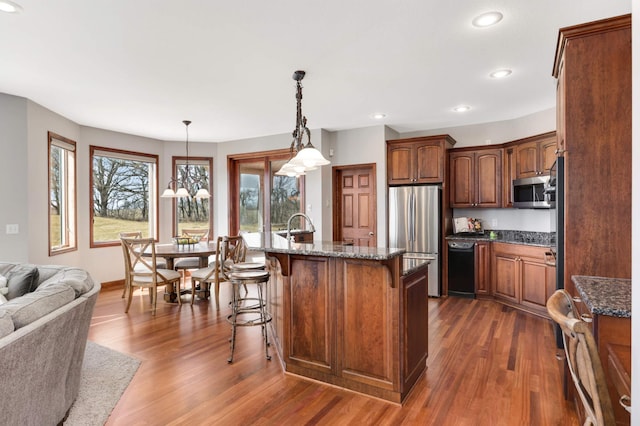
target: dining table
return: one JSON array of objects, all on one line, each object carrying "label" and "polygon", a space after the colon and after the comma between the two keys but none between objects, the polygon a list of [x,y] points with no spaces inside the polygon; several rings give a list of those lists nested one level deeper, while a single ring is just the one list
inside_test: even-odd
[{"label": "dining table", "polygon": [[[199,258],[199,267],[202,268],[209,266],[209,257],[216,254],[216,243],[213,241],[206,241],[193,244],[187,244],[165,243],[155,244],[156,257],[163,257],[166,261],[167,269],[173,270],[175,259],[181,258],[194,257]],[[175,285],[166,285],[164,297],[165,302],[173,303],[177,303],[178,297]],[[202,288],[195,291],[199,298],[207,299],[209,296],[209,288]],[[148,248],[143,255],[146,256],[151,256],[151,252]]]}]

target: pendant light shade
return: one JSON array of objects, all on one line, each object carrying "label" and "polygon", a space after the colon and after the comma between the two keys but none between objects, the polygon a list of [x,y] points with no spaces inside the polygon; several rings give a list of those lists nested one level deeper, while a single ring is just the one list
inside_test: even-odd
[{"label": "pendant light shade", "polygon": [[[276,175],[284,175],[294,177],[303,175],[308,171],[314,170],[321,166],[331,164],[320,151],[313,146],[310,139],[310,131],[306,125],[307,119],[302,114],[301,106],[302,94],[301,80],[305,77],[305,71],[296,71],[293,75],[296,85],[297,90],[296,95],[297,105],[296,126],[293,132],[293,140],[290,147],[290,158],[288,162],[283,165]],[[307,137],[307,143],[303,144],[303,140],[305,133]]]},{"label": "pendant light shade", "polygon": [[[189,148],[188,127],[191,123],[191,121],[187,120],[182,121],[186,128],[186,160],[184,177],[183,175],[181,180],[176,177],[172,177],[169,182],[167,187],[161,195],[162,198],[189,198],[192,196],[187,188],[190,183],[192,187],[197,188],[197,190],[193,198],[198,199],[209,199],[211,196],[207,189],[201,186],[201,181],[197,178],[192,178],[190,173],[189,156]],[[174,191],[172,187],[177,185],[178,189]]]}]

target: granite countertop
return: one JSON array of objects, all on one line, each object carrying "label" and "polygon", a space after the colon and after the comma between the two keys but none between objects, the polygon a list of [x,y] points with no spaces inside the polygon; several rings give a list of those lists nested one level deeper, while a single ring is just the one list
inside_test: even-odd
[{"label": "granite countertop", "polygon": [[553,246],[554,233],[525,231],[503,230],[495,230],[496,238],[492,239],[489,236],[491,231],[486,229],[484,233],[476,234],[471,233],[467,234],[454,234],[446,237],[447,240],[483,241],[490,242],[498,242],[502,243],[526,245],[544,247],[549,247]]},{"label": "granite countertop", "polygon": [[403,258],[403,266],[402,275],[405,276],[417,271],[422,268],[431,263],[431,259],[419,258]]},{"label": "granite countertop", "polygon": [[315,241],[312,243],[294,243],[281,236],[276,233],[247,233],[242,235],[250,249],[274,253],[297,254],[315,256],[333,257],[376,260],[388,260],[406,253],[406,249],[394,248],[366,247],[361,246],[347,245],[340,242]]},{"label": "granite countertop", "polygon": [[572,280],[582,300],[593,314],[617,317],[631,318],[631,279],[610,278],[589,276],[571,276]]}]

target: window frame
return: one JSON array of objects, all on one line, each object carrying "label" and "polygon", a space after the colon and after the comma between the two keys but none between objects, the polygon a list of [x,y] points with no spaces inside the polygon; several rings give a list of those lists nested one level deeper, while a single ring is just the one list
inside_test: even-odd
[{"label": "window frame", "polygon": [[158,242],[159,228],[159,155],[99,146],[90,145],[89,166],[89,198],[90,248],[95,248],[119,246],[121,244],[119,240],[102,241],[98,242],[94,241],[94,202],[93,198],[94,190],[94,179],[93,168],[94,156],[98,153],[102,156],[108,156],[109,152],[114,158],[135,160],[137,156],[140,161],[149,160],[148,162],[155,165],[153,174],[150,174],[148,194],[149,194],[149,206],[154,212],[149,214],[150,221],[152,216],[154,222],[152,228],[154,233],[150,237]]},{"label": "window frame", "polygon": [[[264,212],[263,212],[265,223],[271,225],[271,193],[272,189],[271,174],[271,162],[275,161],[288,160],[291,155],[290,149],[281,149],[276,150],[230,155],[228,155],[227,160],[228,180],[229,184],[228,203],[229,215],[228,228],[231,235],[238,235],[240,227],[240,210],[238,202],[239,198],[240,188],[239,176],[240,164],[250,162],[264,161],[264,173],[263,178],[264,186],[264,200],[262,200],[264,207]],[[306,209],[305,195],[306,189],[305,176],[299,176],[300,204],[300,210],[303,214]]]},{"label": "window frame", "polygon": [[[48,144],[48,189],[47,193],[48,199],[48,253],[49,257],[66,253],[78,250],[77,204],[77,142],[50,131],[47,132]],[[68,163],[70,154],[72,154],[73,163],[66,166],[64,172],[65,178],[64,199],[62,203],[67,219],[64,219],[66,232],[64,232],[64,238],[61,232],[61,243],[59,249],[52,246],[51,231],[52,233],[51,208],[52,159],[51,150],[53,146],[61,149],[66,152],[65,157]],[[68,187],[71,183],[72,188]],[[61,221],[63,220],[61,213]],[[66,244],[62,243],[66,240]]]},{"label": "window frame", "polygon": [[[205,162],[209,169],[209,177],[208,181],[209,185],[207,189],[211,195],[209,199],[209,238],[211,239],[215,235],[214,230],[214,216],[213,203],[214,199],[213,184],[213,179],[214,175],[213,170],[213,157],[200,157],[172,156],[172,176],[178,176],[178,167],[184,165],[188,159],[190,165],[200,165]],[[178,235],[179,224],[178,223],[178,214],[177,210],[178,206],[178,199],[174,198],[172,201],[172,235],[174,236]]]}]

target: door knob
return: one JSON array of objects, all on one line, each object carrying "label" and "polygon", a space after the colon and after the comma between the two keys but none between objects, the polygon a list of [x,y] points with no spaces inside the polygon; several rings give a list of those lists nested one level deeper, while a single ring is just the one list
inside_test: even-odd
[{"label": "door knob", "polygon": [[374,232],[369,232],[368,235],[370,236],[374,236]]}]

